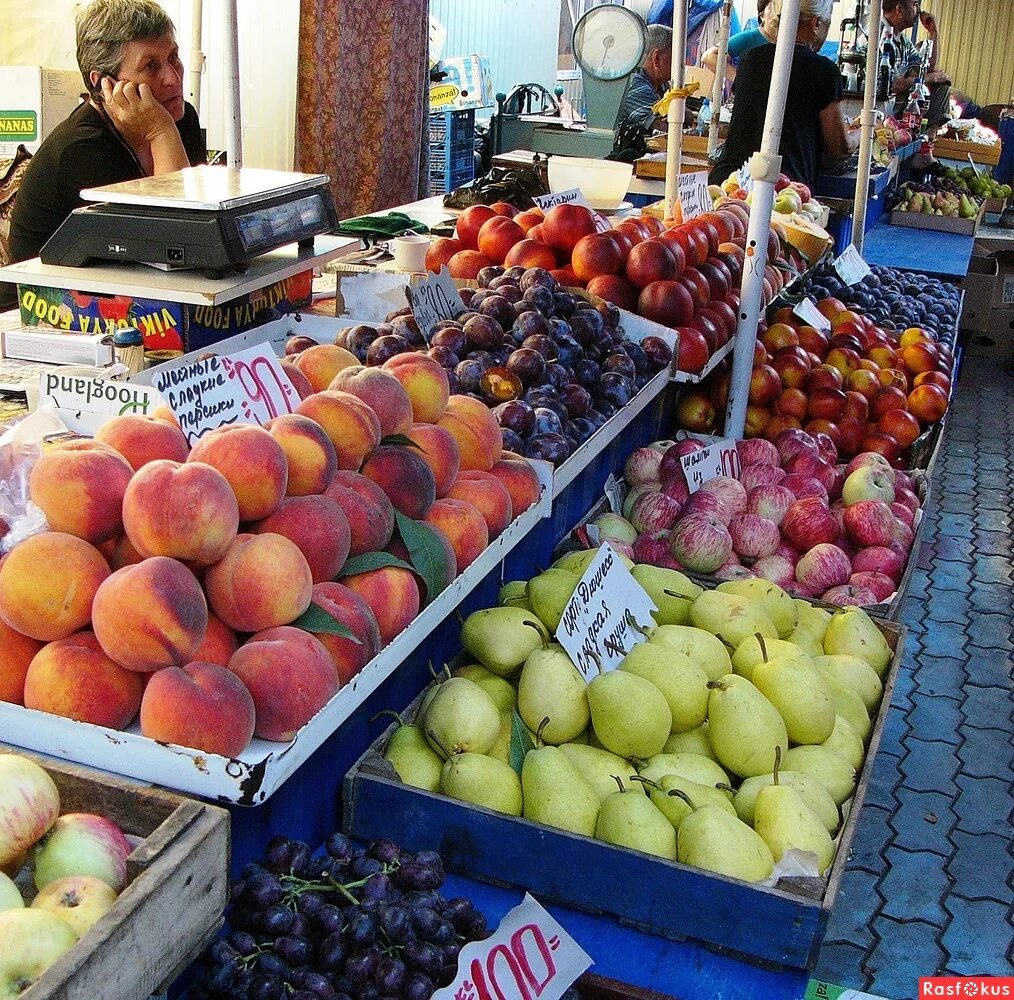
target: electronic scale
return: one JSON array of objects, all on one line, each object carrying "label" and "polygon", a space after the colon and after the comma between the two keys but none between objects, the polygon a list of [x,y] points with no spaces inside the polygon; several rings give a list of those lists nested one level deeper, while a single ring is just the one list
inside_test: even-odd
[{"label": "electronic scale", "polygon": [[242,167],[198,166],[167,174],[82,190],[81,198],[94,203],[74,210],[42,248],[40,256],[44,264],[82,267],[90,262],[107,261],[149,265],[165,270],[201,270],[215,275],[244,270],[252,259],[287,244],[298,243],[301,249],[312,248],[314,237],[334,230],[339,225],[326,175],[313,175]]}]

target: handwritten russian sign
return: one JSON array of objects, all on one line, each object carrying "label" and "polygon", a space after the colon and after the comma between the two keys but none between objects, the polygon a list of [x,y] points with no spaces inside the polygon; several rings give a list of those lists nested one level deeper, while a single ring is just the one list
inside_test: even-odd
[{"label": "handwritten russian sign", "polygon": [[733,439],[727,439],[679,457],[691,493],[695,492],[707,481],[719,476],[738,478],[740,467],[739,456]]}]

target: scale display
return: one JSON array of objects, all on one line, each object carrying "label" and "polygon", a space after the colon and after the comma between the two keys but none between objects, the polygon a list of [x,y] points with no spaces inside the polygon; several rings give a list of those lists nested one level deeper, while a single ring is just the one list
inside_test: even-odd
[{"label": "scale display", "polygon": [[40,256],[44,264],[82,267],[92,262],[118,261],[133,264],[141,263],[168,270],[198,270],[217,275],[244,269],[252,258],[291,243],[312,244],[313,237],[333,231],[338,223],[327,177],[247,168],[205,166],[83,191],[82,198],[93,203],[73,211],[42,249]]}]

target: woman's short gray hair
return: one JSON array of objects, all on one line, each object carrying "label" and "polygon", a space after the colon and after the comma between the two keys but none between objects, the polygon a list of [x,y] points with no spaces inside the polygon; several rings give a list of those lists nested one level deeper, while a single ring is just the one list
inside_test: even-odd
[{"label": "woman's short gray hair", "polygon": [[[823,22],[830,22],[833,16],[833,0],[800,0],[799,9],[799,18],[810,17],[816,17]],[[784,0],[771,0],[766,12],[765,24],[776,29],[780,18]]]},{"label": "woman's short gray hair", "polygon": [[175,31],[175,26],[164,10],[153,0],[94,0],[76,17],[76,52],[78,64],[87,89],[93,93],[96,89],[89,80],[91,72],[98,72],[100,77],[107,75],[116,77],[122,62],[124,46],[131,41],[161,38]]}]

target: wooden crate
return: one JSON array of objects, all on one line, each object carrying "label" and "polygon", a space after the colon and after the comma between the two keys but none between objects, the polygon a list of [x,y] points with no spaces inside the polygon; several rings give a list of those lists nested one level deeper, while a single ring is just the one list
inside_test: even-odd
[{"label": "wooden crate", "polygon": [[574,984],[581,996],[582,1000],[678,1000],[671,995],[621,982],[621,981],[593,973],[584,973]]},{"label": "wooden crate", "polygon": [[825,878],[789,879],[773,888],[755,885],[464,803],[403,784],[381,754],[393,726],[375,742],[345,778],[343,829],[365,840],[394,835],[410,850],[438,849],[447,868],[481,880],[525,888],[541,900],[610,915],[654,935],[695,942],[763,967],[813,969],[841,882],[887,716],[903,650],[904,628],[887,620],[873,619],[894,651],[864,762],[838,841],[835,859]]},{"label": "wooden crate", "polygon": [[945,232],[969,236],[975,234],[985,214],[985,205],[983,204],[974,218],[969,219],[935,215],[927,213],[901,211],[896,209],[891,212],[890,221],[892,225],[910,228]]},{"label": "wooden crate", "polygon": [[939,137],[933,142],[933,153],[939,159],[948,159],[965,160],[969,155],[974,162],[992,165],[999,163],[1001,152],[1001,143],[999,139],[993,144],[966,142],[951,138]]},{"label": "wooden crate", "polygon": [[92,812],[108,817],[131,836],[143,838],[127,860],[127,884],[110,910],[23,994],[24,1000],[94,1000],[115,995],[118,1000],[141,1000],[161,991],[191,963],[218,930],[228,900],[229,814],[222,809],[101,772],[38,756],[0,744],[0,753],[16,753],[43,766],[59,788],[62,812]]}]

